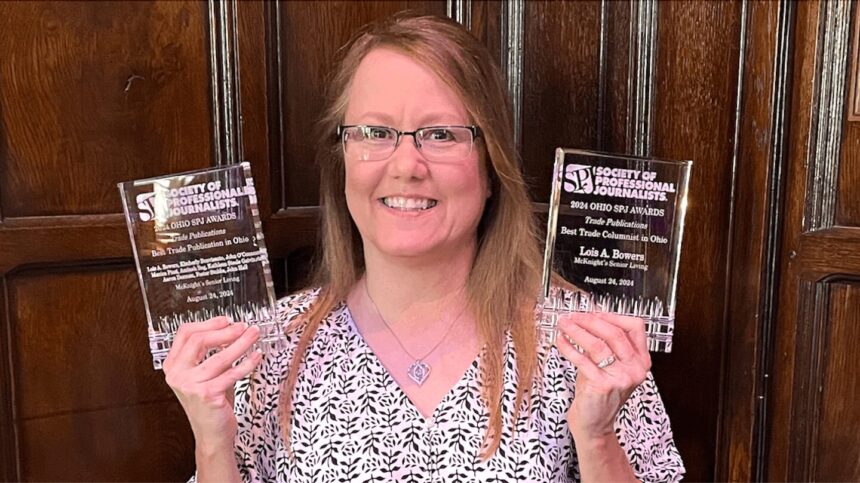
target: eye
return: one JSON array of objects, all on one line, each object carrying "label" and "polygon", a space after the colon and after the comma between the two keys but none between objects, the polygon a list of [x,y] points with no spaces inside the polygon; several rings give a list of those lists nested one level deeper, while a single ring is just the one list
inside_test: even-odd
[{"label": "eye", "polygon": [[453,130],[445,128],[429,128],[424,131],[422,138],[426,141],[435,143],[454,142],[458,142],[457,136]]},{"label": "eye", "polygon": [[385,141],[394,138],[394,134],[388,129],[381,127],[370,126],[366,126],[362,128],[362,135],[363,139],[370,141]]}]

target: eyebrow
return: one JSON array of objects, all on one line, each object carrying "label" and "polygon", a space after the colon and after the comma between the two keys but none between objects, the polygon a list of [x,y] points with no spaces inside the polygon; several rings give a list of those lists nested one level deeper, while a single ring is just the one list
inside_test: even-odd
[{"label": "eyebrow", "polygon": [[[449,125],[468,124],[468,122],[464,122],[462,118],[456,113],[448,111],[440,111],[438,112],[433,112],[419,118],[419,126]],[[446,122],[442,120],[449,120]]]},{"label": "eyebrow", "polygon": [[[457,114],[449,111],[438,111],[429,113],[419,118],[419,122],[414,128],[433,126],[464,124],[461,117]],[[392,127],[405,128],[402,126],[394,126],[395,123],[393,117],[384,113],[374,111],[370,111],[361,114],[358,118],[360,123],[380,123]],[[449,122],[443,122],[446,118]],[[467,120],[465,124],[470,124]]]},{"label": "eyebrow", "polygon": [[389,126],[393,124],[393,118],[386,114],[373,111],[369,111],[361,114],[358,118],[360,123],[366,123],[368,119],[373,123],[378,122]]}]

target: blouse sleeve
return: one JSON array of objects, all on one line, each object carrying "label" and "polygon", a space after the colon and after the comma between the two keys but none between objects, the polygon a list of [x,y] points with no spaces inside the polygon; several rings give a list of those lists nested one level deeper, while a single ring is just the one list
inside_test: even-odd
[{"label": "blouse sleeve", "polygon": [[630,461],[637,478],[644,482],[675,482],[680,481],[685,471],[680,455],[675,445],[668,417],[652,375],[649,371],[644,382],[636,388],[617,416],[615,426],[617,436]]}]

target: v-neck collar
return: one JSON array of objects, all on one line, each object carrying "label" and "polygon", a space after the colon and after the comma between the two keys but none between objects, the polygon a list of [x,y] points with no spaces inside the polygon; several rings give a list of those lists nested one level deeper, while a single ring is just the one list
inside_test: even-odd
[{"label": "v-neck collar", "polygon": [[347,328],[359,343],[361,349],[370,355],[370,360],[379,367],[384,375],[386,384],[395,388],[407,403],[414,416],[425,424],[434,424],[438,417],[440,412],[459,391],[463,390],[464,386],[468,386],[468,381],[475,378],[479,365],[480,360],[485,350],[485,346],[481,348],[476,356],[460,377],[441,399],[434,409],[429,419],[426,419],[406,392],[392,375],[390,370],[381,360],[365,339],[357,327],[352,313],[346,301],[341,301],[338,310],[343,310],[346,316]]}]

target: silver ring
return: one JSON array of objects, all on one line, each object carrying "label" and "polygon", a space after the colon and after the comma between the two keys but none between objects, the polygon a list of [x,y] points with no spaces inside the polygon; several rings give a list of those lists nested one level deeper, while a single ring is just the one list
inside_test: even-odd
[{"label": "silver ring", "polygon": [[598,362],[597,367],[601,369],[602,369],[609,366],[614,363],[616,360],[615,354],[608,357]]}]

